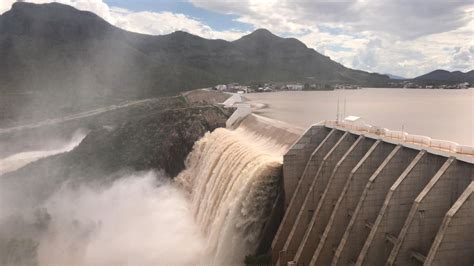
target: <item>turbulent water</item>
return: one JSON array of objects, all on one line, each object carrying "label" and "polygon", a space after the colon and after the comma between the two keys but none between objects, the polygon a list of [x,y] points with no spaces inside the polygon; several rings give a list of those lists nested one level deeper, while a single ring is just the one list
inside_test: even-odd
[{"label": "turbulent water", "polygon": [[[100,184],[72,182],[75,178],[63,181],[45,200],[36,202],[27,199],[36,194],[41,195],[45,193],[29,186],[28,192],[22,190],[24,186],[9,187],[7,182],[0,185],[0,265],[5,264],[78,265],[110,265],[125,264],[156,265],[211,264],[218,265],[235,263],[242,264],[245,257],[255,252],[278,191],[278,174],[287,145],[280,145],[270,138],[257,133],[259,127],[250,129],[242,125],[235,130],[219,129],[207,134],[196,143],[186,162],[186,168],[174,181],[159,172],[124,173],[114,181]],[[84,136],[74,138],[60,149],[37,152],[25,152],[2,159],[2,171],[12,171],[34,160],[72,149]],[[58,182],[53,180],[43,180],[51,183]]]},{"label": "turbulent water", "polygon": [[48,210],[51,219],[47,233],[41,237],[38,253],[40,264],[45,265],[173,265],[194,264],[204,256],[203,248],[205,240],[194,220],[189,208],[189,203],[182,191],[171,183],[169,179],[160,173],[152,172],[126,174],[110,186],[98,188],[87,186],[83,186],[79,188],[64,187],[50,198],[42,207]]},{"label": "turbulent water", "polygon": [[250,132],[244,128],[240,128],[234,131],[223,129],[218,129],[206,135],[194,145],[194,149],[188,158],[186,170],[177,177],[177,181],[188,191],[191,202],[193,214],[206,239],[205,253],[214,264],[232,263],[242,263],[244,257],[253,253],[257,246],[262,233],[262,229],[270,212],[277,190],[278,178],[275,174],[282,162],[282,154],[285,147],[277,144],[270,139]]}]

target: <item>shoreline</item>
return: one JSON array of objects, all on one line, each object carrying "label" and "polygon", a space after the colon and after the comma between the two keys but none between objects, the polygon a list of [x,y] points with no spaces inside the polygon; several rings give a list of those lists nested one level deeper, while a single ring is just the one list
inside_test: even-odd
[{"label": "shoreline", "polygon": [[[352,115],[360,117],[370,124],[394,130],[406,131],[419,135],[431,136],[437,139],[446,139],[465,145],[474,146],[474,125],[470,122],[474,120],[474,106],[471,105],[474,98],[474,89],[450,91],[446,90],[420,90],[406,89],[402,90],[386,89],[365,89],[327,92],[282,92],[251,94],[245,94],[246,103],[250,105],[254,113],[301,127],[306,128],[320,121],[327,120],[335,120],[337,117],[338,99],[340,118]],[[346,100],[346,108],[343,107]]]}]

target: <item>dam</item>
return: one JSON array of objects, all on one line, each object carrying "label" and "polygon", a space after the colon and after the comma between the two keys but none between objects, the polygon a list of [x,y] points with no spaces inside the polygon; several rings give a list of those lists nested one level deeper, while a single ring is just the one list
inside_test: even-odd
[{"label": "dam", "polygon": [[[134,258],[136,264],[187,265],[273,264],[280,265],[383,265],[444,265],[452,262],[458,265],[472,265],[473,235],[473,176],[472,147],[362,124],[349,118],[339,121],[324,121],[305,130],[286,123],[252,113],[252,108],[236,95],[223,103],[237,110],[217,121],[214,130],[203,131],[186,158],[184,169],[171,180],[159,172],[127,172],[105,185],[80,180],[80,186],[67,186],[67,182],[82,173],[82,167],[65,180],[61,174],[77,163],[77,158],[84,159],[94,135],[90,134],[84,143],[74,138],[62,148],[37,152],[23,151],[3,159],[5,176],[0,180],[2,211],[0,218],[0,257],[6,261],[35,258],[42,264],[112,264]],[[24,232],[44,221],[51,226],[33,232],[22,247],[4,239],[21,237]],[[104,136],[123,135],[122,131],[105,128],[98,136],[101,141],[91,143],[108,147]],[[155,139],[143,133],[156,130],[151,123],[139,123],[147,128],[132,139]],[[222,111],[217,107],[203,123],[198,125],[202,127]],[[124,250],[121,246],[138,242],[134,249]],[[199,127],[180,126],[186,133]],[[78,232],[92,232],[84,239]],[[196,121],[200,116],[193,116],[185,121]],[[31,243],[40,243],[37,251]],[[57,176],[49,169],[59,169]],[[99,173],[103,179],[114,178]],[[116,234],[117,227],[125,234]],[[127,129],[139,127],[132,123]],[[2,216],[15,218],[2,220]],[[65,187],[56,190],[58,184]],[[29,214],[24,218],[19,213]]]},{"label": "dam", "polygon": [[289,149],[283,157],[283,204],[284,214],[271,246],[272,265],[397,265],[474,265],[474,179],[473,148],[452,143],[354,123],[345,121],[324,121],[309,128]]}]

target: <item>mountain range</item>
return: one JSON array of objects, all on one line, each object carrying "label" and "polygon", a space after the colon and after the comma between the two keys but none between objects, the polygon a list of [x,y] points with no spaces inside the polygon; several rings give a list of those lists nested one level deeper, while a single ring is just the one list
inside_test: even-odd
[{"label": "mountain range", "polygon": [[469,71],[464,73],[460,71],[452,71],[452,72],[444,70],[436,70],[429,73],[420,76],[413,79],[416,82],[422,84],[450,84],[467,82],[473,85],[474,81],[474,70]]},{"label": "mountain range", "polygon": [[384,75],[387,75],[390,79],[397,80],[404,80],[407,79],[401,76],[391,74],[387,73]]},{"label": "mountain range", "polygon": [[387,85],[391,80],[389,76],[347,68],[310,48],[295,38],[281,38],[264,29],[259,29],[235,41],[211,40],[180,31],[165,35],[155,36],[129,32],[113,26],[95,14],[58,3],[40,4],[16,2],[11,9],[0,16],[0,109],[0,121],[20,116],[46,117],[79,111],[127,100],[177,94],[187,90],[235,82],[240,83],[285,82],[307,82],[323,84],[348,83],[374,87]]},{"label": "mountain range", "polygon": [[354,83],[367,86],[375,86],[385,84],[389,80],[388,76],[347,68],[310,48],[294,38],[281,38],[264,29],[260,29],[235,41],[211,40],[180,31],[166,35],[154,36],[129,32],[115,27],[91,12],[81,11],[69,6],[56,3],[40,4],[18,2],[13,4],[11,9],[0,16],[0,93],[19,94],[35,94],[35,100],[40,102],[35,106],[45,106],[53,98],[58,99],[51,107],[66,109],[72,109],[115,101],[175,94],[181,91],[233,82],[244,83],[282,81],[302,81],[309,77],[320,83]]}]

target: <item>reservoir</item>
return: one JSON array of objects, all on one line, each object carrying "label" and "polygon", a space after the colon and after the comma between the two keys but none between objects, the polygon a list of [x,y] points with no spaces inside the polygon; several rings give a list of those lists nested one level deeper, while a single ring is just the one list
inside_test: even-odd
[{"label": "reservoir", "polygon": [[257,114],[289,123],[302,128],[307,128],[311,125],[323,120],[335,120],[339,103],[339,112],[342,118],[345,108],[345,116],[353,115],[362,117],[366,123],[387,128],[393,130],[403,130],[412,134],[424,135],[432,138],[453,141],[463,145],[474,145],[474,89],[454,90],[408,89],[365,88],[358,90],[310,91],[288,91],[269,93],[257,93],[244,95],[250,103]]}]

